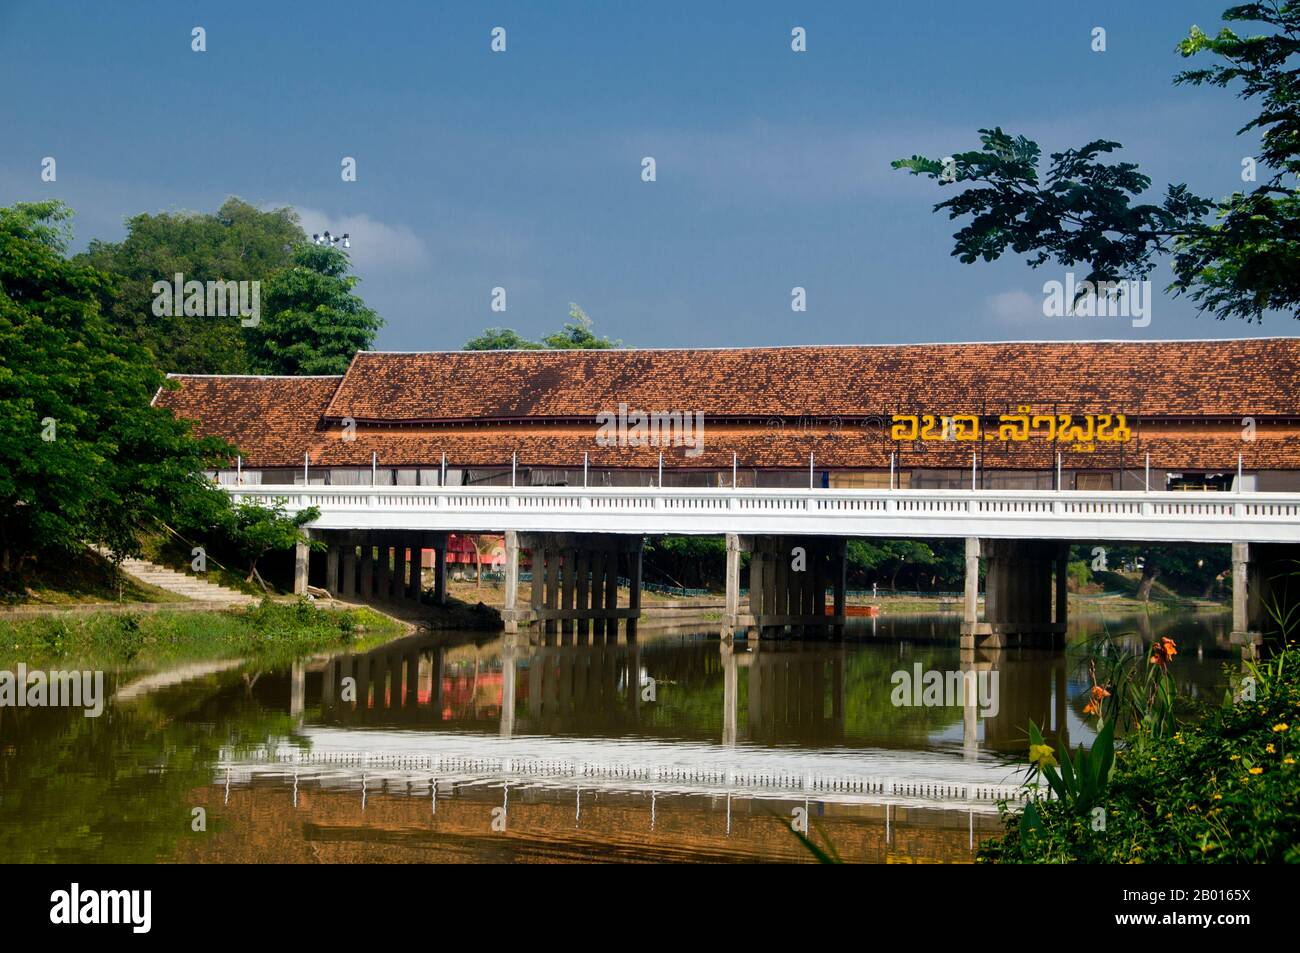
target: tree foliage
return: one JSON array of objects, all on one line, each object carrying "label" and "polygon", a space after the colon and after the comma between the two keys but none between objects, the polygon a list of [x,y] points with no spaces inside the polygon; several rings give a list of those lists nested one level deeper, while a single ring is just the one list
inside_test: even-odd
[{"label": "tree foliage", "polygon": [[352,291],[360,279],[347,274],[350,264],[347,253],[337,248],[304,243],[294,249],[291,266],[274,274],[267,283],[263,299],[264,313],[259,323],[246,329],[249,347],[249,362],[254,372],[286,375],[343,374],[357,351],[370,348],[383,320]]},{"label": "tree foliage", "polygon": [[291,265],[294,248],[307,239],[290,207],[264,212],[232,196],[213,214],[184,211],[137,215],[127,221],[127,237],[117,244],[95,240],[78,259],[110,277],[99,293],[103,312],[123,336],[150,349],[162,371],[180,373],[243,373],[249,370],[244,329],[238,319],[200,316],[158,317],[153,314],[154,282],[172,281],[178,272],[187,281],[268,281],[272,274]]},{"label": "tree foliage", "polygon": [[0,539],[6,571],[21,571],[24,560],[45,549],[76,550],[83,542],[100,543],[120,554],[138,553],[141,530],[179,511],[210,510],[221,505],[221,496],[203,476],[201,471],[227,462],[232,449],[216,439],[196,440],[170,412],[150,405],[164,379],[143,347],[124,336],[100,312],[100,302],[113,280],[84,261],[66,258],[71,211],[60,203],[51,201],[0,208]]},{"label": "tree foliage", "polygon": [[1238,192],[1216,202],[1193,194],[1185,184],[1169,185],[1160,203],[1135,202],[1152,183],[1133,163],[1105,161],[1121,144],[1103,138],[1053,155],[1044,176],[1039,173],[1041,151],[1037,143],[997,128],[980,130],[981,148],[938,159],[918,155],[894,161],[893,167],[935,179],[942,186],[964,186],[958,195],[934,206],[968,222],[954,234],[953,255],[965,263],[996,260],[1009,249],[1028,258],[1032,268],[1053,261],[1065,266],[1088,265],[1091,283],[1144,279],[1164,254],[1172,255],[1172,293],[1188,295],[1204,313],[1259,322],[1270,309],[1300,315],[1300,199],[1294,185],[1300,170],[1299,72],[1288,65],[1300,49],[1300,4],[1251,3],[1230,8],[1222,15],[1226,22],[1255,21],[1274,27],[1275,33],[1243,37],[1226,27],[1212,38],[1195,26],[1177,48],[1183,58],[1211,52],[1227,62],[1177,74],[1175,84],[1229,86],[1241,83],[1241,98],[1259,101],[1259,113],[1237,133],[1258,132],[1262,138],[1260,161],[1273,175],[1249,192]]},{"label": "tree foliage", "polygon": [[498,327],[489,329],[468,341],[462,348],[468,351],[503,350],[601,349],[621,348],[623,342],[593,333],[593,321],[577,303],[571,303],[570,319],[561,330],[544,336],[540,342],[525,339],[512,329]]}]

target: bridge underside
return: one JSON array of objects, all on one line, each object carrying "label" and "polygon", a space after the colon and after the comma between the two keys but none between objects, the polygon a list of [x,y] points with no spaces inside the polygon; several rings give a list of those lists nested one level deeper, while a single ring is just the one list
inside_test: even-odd
[{"label": "bridge underside", "polygon": [[[535,623],[544,633],[616,638],[622,622],[629,638],[634,637],[641,612],[643,537],[637,533],[505,532],[505,605],[501,616],[507,632]],[[780,534],[727,534],[723,637],[841,637],[846,624],[846,536]],[[967,537],[961,632],[962,649],[1063,645],[1068,619],[1067,561],[1069,541]],[[423,530],[311,530],[327,546],[314,560],[307,545],[298,546],[294,591],[306,593],[311,575],[337,598],[381,604],[444,605],[446,601],[447,533]],[[1251,658],[1265,645],[1279,645],[1300,630],[1300,543],[1240,543],[1232,543],[1233,640]],[[521,557],[527,551],[533,576],[527,605],[520,599]],[[985,598],[980,612],[981,562]],[[430,584],[424,578],[425,568],[433,570]]]}]

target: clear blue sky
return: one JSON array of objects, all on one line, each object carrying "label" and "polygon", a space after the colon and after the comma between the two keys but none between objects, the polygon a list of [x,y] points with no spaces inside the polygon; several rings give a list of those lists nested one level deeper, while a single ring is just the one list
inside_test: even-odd
[{"label": "clear blue sky", "polygon": [[[258,205],[294,205],[308,228],[351,232],[361,294],[388,322],[376,346],[396,350],[455,348],[486,326],[505,324],[533,337],[560,326],[574,300],[595,318],[598,330],[637,346],[707,346],[1076,338],[1224,337],[1300,331],[1283,315],[1260,326],[1196,316],[1191,304],[1158,294],[1149,328],[1119,318],[1043,318],[1041,287],[1061,269],[1031,270],[1015,255],[993,265],[964,266],[949,257],[953,224],[929,210],[940,195],[933,183],[889,170],[889,160],[917,152],[940,155],[977,146],[976,129],[994,124],[1037,139],[1049,153],[1099,137],[1118,139],[1158,184],[1177,180],[1215,198],[1240,187],[1240,164],[1258,140],[1233,135],[1249,111],[1230,91],[1172,87],[1170,78],[1184,63],[1173,50],[1192,23],[1216,30],[1227,0],[1066,3],[627,3],[83,2],[0,0],[0,204],[57,196],[76,209],[77,248],[92,238],[119,239],[130,214],[171,209],[213,210],[232,193]],[[58,159],[58,182],[39,180],[44,155]],[[808,53],[789,49],[793,26],[807,28]],[[357,158],[358,182],[340,180],[341,157]],[[507,288],[507,313],[489,310],[492,287]],[[792,313],[789,292],[806,287],[808,312]],[[488,49],[494,26],[508,30],[505,54]],[[208,52],[190,51],[192,27],[206,28]],[[641,182],[641,158],[657,160],[658,182]],[[1089,48],[1095,25],[1107,29],[1107,52]]]}]

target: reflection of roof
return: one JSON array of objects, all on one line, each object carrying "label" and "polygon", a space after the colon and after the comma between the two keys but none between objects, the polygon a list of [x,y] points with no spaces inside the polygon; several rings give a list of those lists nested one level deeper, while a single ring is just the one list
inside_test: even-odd
[{"label": "reflection of roof", "polygon": [[[1125,446],[1126,463],[1149,451],[1155,466],[1202,469],[1234,466],[1239,451],[1253,469],[1300,468],[1300,426],[1265,423],[1269,418],[1300,417],[1300,338],[1267,338],[1218,341],[963,344],[725,349],[410,353],[360,352],[344,377],[292,378],[177,376],[156,402],[237,444],[250,467],[296,466],[306,451],[315,465],[367,466],[373,451],[386,466],[436,465],[444,452],[453,466],[508,466],[515,451],[522,466],[581,467],[584,451],[594,467],[654,467],[663,449],[666,467],[729,468],[734,451],[741,466],[806,468],[810,452],[823,467],[888,467],[890,451],[904,451],[907,466],[968,467],[971,444],[900,444],[880,424],[894,413],[1006,413],[1024,404],[1048,413],[1125,413],[1136,438]],[[705,414],[704,453],[689,457],[686,446],[601,447],[595,441],[597,414],[618,412],[620,403],[633,411]],[[981,445],[987,468],[1041,468],[1053,465],[1057,446],[1039,441]],[[1117,467],[1119,444],[1098,444],[1095,453],[1066,452],[1068,466]],[[1262,420],[1254,442],[1241,440],[1241,417]]]}]

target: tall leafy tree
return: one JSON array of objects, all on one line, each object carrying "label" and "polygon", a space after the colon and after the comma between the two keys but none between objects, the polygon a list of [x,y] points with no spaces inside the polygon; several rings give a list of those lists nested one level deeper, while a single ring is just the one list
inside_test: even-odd
[{"label": "tall leafy tree", "polygon": [[291,267],[274,275],[264,289],[262,318],[258,324],[247,329],[250,365],[255,372],[275,374],[342,374],[357,351],[370,348],[383,320],[352,291],[360,279],[347,273],[351,264],[345,251],[337,248],[304,243],[295,248]]},{"label": "tall leafy tree", "polygon": [[1091,283],[1146,278],[1162,255],[1171,254],[1174,277],[1169,290],[1192,298],[1202,312],[1260,322],[1268,310],[1287,312],[1300,319],[1300,196],[1296,189],[1300,166],[1300,74],[1293,61],[1300,50],[1300,5],[1291,1],[1236,5],[1222,14],[1226,23],[1261,22],[1275,32],[1242,36],[1227,26],[1211,37],[1195,26],[1177,48],[1183,58],[1211,52],[1224,62],[1178,73],[1176,85],[1240,86],[1240,97],[1259,102],[1259,113],[1237,132],[1260,134],[1259,165],[1269,171],[1255,188],[1215,201],[1194,195],[1184,184],[1169,185],[1159,204],[1135,202],[1152,183],[1133,163],[1105,161],[1121,144],[1101,139],[1054,155],[1044,175],[1039,172],[1041,151],[1037,143],[998,128],[980,130],[982,148],[939,159],[915,155],[892,165],[961,189],[958,195],[934,206],[967,223],[956,233],[953,254],[966,263],[998,259],[1007,249],[1026,255],[1034,268],[1053,260],[1064,266],[1089,265]]},{"label": "tall leafy tree", "polygon": [[127,338],[99,310],[112,279],[82,261],[66,258],[71,212],[65,205],[51,201],[0,208],[0,561],[5,572],[20,573],[28,560],[43,550],[76,550],[84,542],[101,543],[122,554],[138,553],[140,531],[179,512],[221,507],[225,497],[203,478],[202,470],[224,463],[232,449],[219,440],[193,440],[186,425],[150,401],[165,379],[143,347]]},{"label": "tall leafy tree", "polygon": [[231,196],[216,213],[176,212],[137,215],[127,221],[127,237],[120,243],[93,241],[79,260],[111,276],[99,296],[105,314],[125,337],[150,349],[162,371],[182,373],[243,373],[249,370],[244,328],[236,317],[161,317],[154,315],[154,282],[172,282],[178,273],[187,281],[268,281],[272,274],[292,265],[294,248],[307,239],[290,207],[266,212]]}]

